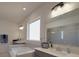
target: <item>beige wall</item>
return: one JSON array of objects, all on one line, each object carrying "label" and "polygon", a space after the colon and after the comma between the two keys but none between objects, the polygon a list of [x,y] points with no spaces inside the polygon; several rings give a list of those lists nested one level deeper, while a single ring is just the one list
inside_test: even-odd
[{"label": "beige wall", "polygon": [[18,28],[16,24],[9,22],[5,20],[0,20],[0,34],[8,34],[8,42],[11,43],[12,43],[12,40],[17,38],[18,36]]}]

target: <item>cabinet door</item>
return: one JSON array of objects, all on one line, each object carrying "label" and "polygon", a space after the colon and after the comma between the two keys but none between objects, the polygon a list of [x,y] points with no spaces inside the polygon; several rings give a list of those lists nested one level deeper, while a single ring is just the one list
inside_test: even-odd
[{"label": "cabinet door", "polygon": [[35,50],[34,55],[36,57],[57,57],[53,55],[51,55],[41,51]]}]

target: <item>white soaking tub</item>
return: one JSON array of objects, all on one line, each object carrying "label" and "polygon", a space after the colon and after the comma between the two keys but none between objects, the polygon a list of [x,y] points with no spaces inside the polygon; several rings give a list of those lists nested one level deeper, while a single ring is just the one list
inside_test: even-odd
[{"label": "white soaking tub", "polygon": [[14,47],[10,49],[10,56],[13,57],[33,57],[34,50],[28,47]]}]

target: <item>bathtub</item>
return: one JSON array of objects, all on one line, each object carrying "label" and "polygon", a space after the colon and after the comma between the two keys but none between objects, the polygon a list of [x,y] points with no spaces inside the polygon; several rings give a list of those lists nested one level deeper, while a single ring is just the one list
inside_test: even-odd
[{"label": "bathtub", "polygon": [[34,51],[35,50],[28,47],[20,46],[16,46],[18,47],[12,47],[8,50],[11,50],[9,52],[11,57],[33,57]]}]

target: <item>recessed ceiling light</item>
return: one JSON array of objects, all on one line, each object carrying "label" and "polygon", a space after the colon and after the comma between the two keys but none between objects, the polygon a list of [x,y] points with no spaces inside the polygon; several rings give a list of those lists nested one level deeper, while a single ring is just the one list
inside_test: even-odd
[{"label": "recessed ceiling light", "polygon": [[26,9],[27,8],[23,8],[24,12]]}]

